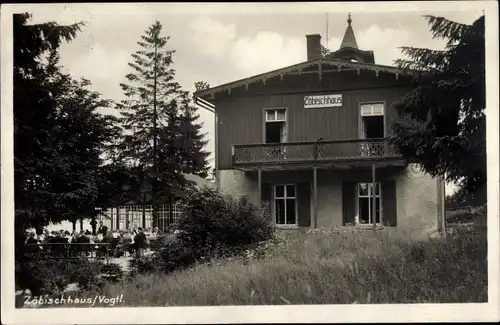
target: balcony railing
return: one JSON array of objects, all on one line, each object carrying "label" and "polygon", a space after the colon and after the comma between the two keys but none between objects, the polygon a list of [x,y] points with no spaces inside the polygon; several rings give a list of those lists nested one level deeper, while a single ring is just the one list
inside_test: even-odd
[{"label": "balcony railing", "polygon": [[233,165],[256,164],[271,164],[311,162],[324,162],[346,160],[355,160],[393,158],[398,158],[400,157],[387,139],[354,139],[350,140],[337,140],[325,141],[299,142],[263,144],[233,145]]}]

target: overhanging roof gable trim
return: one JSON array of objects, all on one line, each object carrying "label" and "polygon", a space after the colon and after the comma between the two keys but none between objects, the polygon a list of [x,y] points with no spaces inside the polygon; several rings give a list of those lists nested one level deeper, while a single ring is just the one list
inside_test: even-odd
[{"label": "overhanging roof gable trim", "polygon": [[254,76],[225,84],[193,93],[196,97],[203,97],[214,94],[240,87],[247,86],[252,83],[261,82],[265,82],[266,79],[277,77],[281,77],[286,74],[300,71],[308,67],[315,65],[320,65],[325,64],[334,66],[340,69],[344,68],[358,70],[368,70],[376,72],[377,74],[381,72],[391,73],[397,75],[414,75],[419,72],[417,71],[388,66],[366,63],[346,61],[324,58],[308,61]]}]

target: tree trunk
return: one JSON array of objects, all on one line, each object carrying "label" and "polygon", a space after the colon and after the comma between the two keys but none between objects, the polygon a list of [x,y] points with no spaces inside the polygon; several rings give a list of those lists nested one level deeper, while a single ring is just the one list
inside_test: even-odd
[{"label": "tree trunk", "polygon": [[158,223],[158,218],[157,195],[157,180],[158,174],[157,145],[157,44],[155,44],[154,66],[153,95],[153,156],[154,172],[154,176],[152,180],[152,186],[153,194],[152,192],[153,208],[153,227],[156,227]]},{"label": "tree trunk", "polygon": [[169,212],[169,226],[173,223],[174,219],[173,214],[174,207],[174,203],[173,196],[171,195],[169,195],[169,207],[170,205]]}]

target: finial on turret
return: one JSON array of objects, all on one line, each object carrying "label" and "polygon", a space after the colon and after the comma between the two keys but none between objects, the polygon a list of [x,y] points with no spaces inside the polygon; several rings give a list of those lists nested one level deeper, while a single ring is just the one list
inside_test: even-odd
[{"label": "finial on turret", "polygon": [[351,16],[351,13],[349,11],[348,16],[348,20],[347,21],[350,26],[352,22]]}]

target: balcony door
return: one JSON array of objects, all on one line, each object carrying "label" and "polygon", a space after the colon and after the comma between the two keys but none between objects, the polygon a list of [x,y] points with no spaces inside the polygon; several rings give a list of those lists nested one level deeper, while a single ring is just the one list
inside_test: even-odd
[{"label": "balcony door", "polygon": [[[385,128],[384,103],[364,103],[360,105],[360,139],[379,139],[385,137]],[[384,154],[384,143],[380,142],[361,142],[359,148],[361,157],[377,157]]]},{"label": "balcony door", "polygon": [[[277,144],[284,143],[288,142],[287,129],[287,111],[284,107],[279,109],[265,109],[264,138],[266,144]],[[280,144],[275,146],[269,146],[264,149],[264,154],[267,159],[273,161],[281,161],[286,160],[286,148]]]},{"label": "balcony door", "polygon": [[287,132],[287,113],[286,109],[282,108],[283,109],[265,109],[265,118],[264,133],[265,143],[284,143],[288,141]]},{"label": "balcony door", "polygon": [[361,126],[360,131],[360,139],[368,139],[385,138],[385,130],[384,103],[364,103],[360,105]]}]

